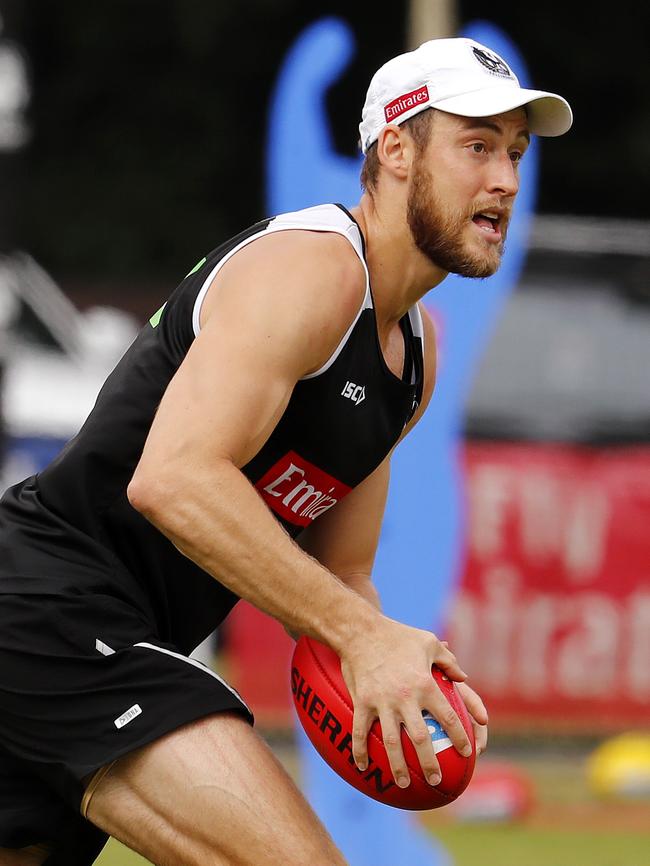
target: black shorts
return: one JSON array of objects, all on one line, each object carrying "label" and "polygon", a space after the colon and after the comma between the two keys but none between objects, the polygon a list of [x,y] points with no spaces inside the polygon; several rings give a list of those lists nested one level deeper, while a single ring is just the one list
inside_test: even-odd
[{"label": "black shorts", "polygon": [[0,847],[14,848],[52,842],[57,853],[46,863],[69,866],[91,865],[107,838],[82,817],[79,811],[84,789],[83,781],[103,766],[189,722],[219,711],[237,711],[252,721],[251,713],[236,692],[204,665],[179,653],[173,645],[161,641],[142,612],[121,598],[102,593],[61,595],[41,591],[31,594],[0,594]]}]

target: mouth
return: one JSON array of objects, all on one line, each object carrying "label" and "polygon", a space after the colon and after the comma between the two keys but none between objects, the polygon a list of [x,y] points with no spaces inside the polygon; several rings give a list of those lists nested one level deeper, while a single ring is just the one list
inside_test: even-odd
[{"label": "mouth", "polygon": [[487,210],[482,212],[477,213],[472,217],[472,221],[479,231],[484,234],[487,241],[494,243],[502,241],[502,226],[504,222],[503,216],[499,211]]}]

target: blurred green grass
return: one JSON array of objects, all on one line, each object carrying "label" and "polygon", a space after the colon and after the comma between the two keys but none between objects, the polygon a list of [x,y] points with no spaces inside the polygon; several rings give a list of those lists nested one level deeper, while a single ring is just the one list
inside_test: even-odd
[{"label": "blurred green grass", "polygon": [[[650,848],[650,833],[604,832],[589,830],[569,830],[555,831],[528,827],[524,825],[506,826],[502,825],[490,826],[454,824],[436,829],[435,836],[449,851],[456,866],[564,866],[645,866]],[[97,862],[97,866],[147,866],[147,861],[112,840]],[[396,862],[395,866],[413,866]]]},{"label": "blurred green grass", "polygon": [[535,866],[645,866],[650,846],[650,833],[633,833],[616,831],[602,832],[591,830],[555,830],[532,828],[524,824],[509,826],[457,825],[436,829],[435,836],[451,853],[455,861],[455,866]]},{"label": "blurred green grass", "polygon": [[96,866],[147,866],[148,861],[123,846],[112,838],[96,862]]},{"label": "blurred green grass", "polygon": [[[435,836],[449,851],[457,866],[475,866],[481,862],[489,866],[643,866],[648,863],[650,847],[650,833],[606,832],[595,830],[553,830],[530,828],[525,825],[505,826],[490,826],[454,824],[436,829]],[[148,862],[112,839],[97,862],[97,866],[145,866]],[[396,862],[395,866],[407,866]]]}]

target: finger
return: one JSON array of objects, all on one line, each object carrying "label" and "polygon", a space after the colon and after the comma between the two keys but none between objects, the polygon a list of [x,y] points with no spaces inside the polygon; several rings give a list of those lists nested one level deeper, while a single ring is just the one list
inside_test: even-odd
[{"label": "finger", "polygon": [[479,696],[470,686],[465,683],[458,683],[457,689],[462,698],[469,713],[478,724],[484,726],[488,724],[488,717],[487,710],[483,702]]},{"label": "finger", "polygon": [[481,755],[487,748],[488,736],[488,727],[485,725],[481,725],[474,721],[473,724],[475,740],[475,748],[477,757]]},{"label": "finger", "polygon": [[421,714],[412,718],[409,722],[405,722],[406,729],[415,749],[425,777],[432,786],[438,785],[441,780],[441,772],[438,760],[434,750],[430,732]]},{"label": "finger", "polygon": [[373,720],[370,713],[362,709],[355,709],[353,716],[352,741],[352,751],[355,762],[360,771],[366,771],[368,764],[368,747],[367,743],[368,735]]},{"label": "finger", "polygon": [[457,714],[435,682],[431,681],[433,688],[430,697],[427,701],[426,709],[434,716],[447,734],[453,745],[462,756],[469,757],[472,753],[472,746],[464,727]]},{"label": "finger", "polygon": [[382,738],[393,777],[397,785],[402,788],[406,788],[410,783],[410,777],[403,752],[401,740],[401,726],[394,717],[380,717],[380,721],[382,732]]},{"label": "finger", "polygon": [[455,656],[448,647],[446,642],[439,641],[437,651],[434,658],[434,663],[452,680],[459,682],[463,682],[469,675],[462,670]]}]

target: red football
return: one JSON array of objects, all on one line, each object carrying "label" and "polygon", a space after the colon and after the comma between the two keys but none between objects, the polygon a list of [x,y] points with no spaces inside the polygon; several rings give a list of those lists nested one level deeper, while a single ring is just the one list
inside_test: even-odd
[{"label": "red football", "polygon": [[318,752],[336,773],[363,793],[385,804],[409,810],[426,810],[441,807],[455,800],[466,788],[474,771],[475,749],[472,724],[464,703],[453,683],[434,667],[431,672],[437,684],[460,718],[473,746],[472,756],[465,758],[457,751],[436,720],[427,713],[423,714],[431,734],[442,775],[440,784],[433,788],[425,779],[415,750],[406,732],[402,729],[402,744],[411,779],[410,785],[402,790],[394,782],[382,740],[379,722],[375,720],[368,737],[368,769],[363,772],[358,770],[352,757],[352,735],[353,705],[341,672],[340,660],[334,651],[311,638],[301,637],[296,644],[292,661],[291,683],[294,703],[303,728]]}]

